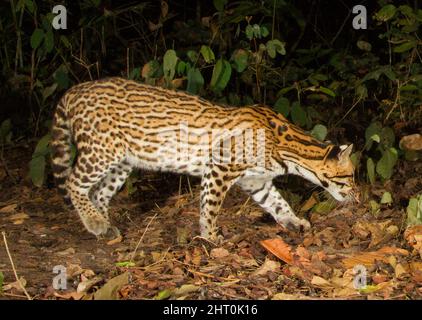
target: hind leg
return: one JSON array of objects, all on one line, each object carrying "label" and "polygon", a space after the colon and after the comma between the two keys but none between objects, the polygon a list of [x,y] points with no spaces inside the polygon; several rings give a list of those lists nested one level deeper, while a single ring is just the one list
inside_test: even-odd
[{"label": "hind leg", "polygon": [[91,193],[91,197],[92,201],[97,208],[108,218],[108,211],[109,203],[111,199],[114,195],[122,186],[124,184],[132,169],[129,163],[124,161],[110,169],[108,173],[102,181],[97,184]]},{"label": "hind leg", "polygon": [[105,158],[101,159],[97,158],[94,164],[92,160],[94,157],[89,158],[81,154],[67,181],[67,188],[73,205],[77,211],[83,223],[87,230],[97,236],[106,234],[111,225],[108,216],[104,215],[102,211],[98,210],[89,197],[91,189],[105,178],[109,171],[120,162],[118,159],[113,160]]}]

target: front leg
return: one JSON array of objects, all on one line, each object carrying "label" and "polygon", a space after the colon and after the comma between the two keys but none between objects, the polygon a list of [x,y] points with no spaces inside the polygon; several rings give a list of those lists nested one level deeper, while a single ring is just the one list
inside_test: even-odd
[{"label": "front leg", "polygon": [[271,178],[247,177],[248,178],[243,178],[238,181],[238,185],[246,192],[266,211],[270,213],[276,221],[279,224],[290,229],[310,229],[310,224],[307,220],[298,218],[287,202],[280,194],[274,186]]},{"label": "front leg", "polygon": [[206,172],[202,178],[201,184],[200,207],[200,227],[201,237],[215,242],[219,242],[218,231],[216,224],[218,213],[228,191],[237,180],[242,173],[240,170],[220,165],[211,165],[207,167]]}]

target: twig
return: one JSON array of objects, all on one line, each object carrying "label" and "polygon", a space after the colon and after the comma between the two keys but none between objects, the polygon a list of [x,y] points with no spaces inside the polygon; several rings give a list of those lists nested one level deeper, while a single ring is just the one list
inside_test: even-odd
[{"label": "twig", "polygon": [[32,297],[30,296],[21,282],[17,274],[17,272],[12,258],[9,250],[5,232],[3,230],[2,233],[3,239],[5,246],[5,248],[11,264],[15,277],[18,283],[25,294],[28,300],[32,300]]},{"label": "twig", "polygon": [[142,241],[146,233],[149,228],[150,225],[155,218],[158,214],[158,211],[151,219],[148,223],[142,235],[135,248],[131,258],[130,261],[133,262],[135,256],[138,248]]}]

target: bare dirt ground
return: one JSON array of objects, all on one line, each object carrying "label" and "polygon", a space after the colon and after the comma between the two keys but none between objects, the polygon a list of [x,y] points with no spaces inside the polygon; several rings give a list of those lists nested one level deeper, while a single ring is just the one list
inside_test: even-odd
[{"label": "bare dirt ground", "polygon": [[[129,196],[125,189],[112,201],[111,216],[124,237],[110,241],[106,239],[98,240],[84,229],[75,212],[67,209],[50,180],[43,189],[34,187],[27,177],[27,166],[32,148],[24,145],[6,151],[0,169],[0,231],[4,233],[10,256],[7,252],[4,239],[0,238],[0,271],[4,277],[0,299],[26,299],[28,294],[32,299],[99,299],[103,298],[138,299],[401,299],[422,299],[421,227],[405,230],[405,208],[409,197],[422,192],[422,163],[400,164],[398,173],[391,183],[364,189],[370,197],[378,200],[385,190],[392,192],[394,201],[392,206],[383,205],[377,210],[371,209],[367,202],[335,208],[329,212],[308,212],[304,206],[303,214],[312,222],[312,229],[304,234],[284,230],[235,188],[229,193],[218,221],[226,242],[217,246],[199,238],[198,211],[199,188],[193,179],[190,189],[187,178],[157,173],[141,173],[139,181],[134,183],[138,190]],[[66,267],[67,290],[53,288],[53,268],[58,265]],[[11,259],[26,293],[15,279]],[[296,207],[302,208],[307,199],[303,199]]]}]

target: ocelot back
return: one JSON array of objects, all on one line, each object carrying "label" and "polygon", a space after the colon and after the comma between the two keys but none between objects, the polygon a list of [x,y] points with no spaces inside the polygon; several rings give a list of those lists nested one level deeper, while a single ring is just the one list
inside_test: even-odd
[{"label": "ocelot back", "polygon": [[[58,104],[52,128],[52,154],[53,170],[59,188],[76,209],[87,230],[96,235],[104,234],[109,230],[119,231],[111,226],[107,211],[110,200],[123,184],[134,167],[183,173],[202,177],[200,201],[200,235],[213,241],[218,240],[216,222],[217,214],[227,192],[235,183],[248,194],[280,224],[287,227],[310,228],[309,222],[298,218],[273,185],[273,177],[285,174],[299,175],[324,188],[338,201],[352,200],[357,195],[354,180],[354,168],[349,157],[352,150],[352,145],[340,147],[318,141],[298,127],[288,122],[283,116],[264,106],[228,107],[218,105],[189,94],[151,86],[120,78],[110,78],[79,84],[68,90]],[[77,156],[75,164],[71,164],[71,143],[76,144]]]}]

